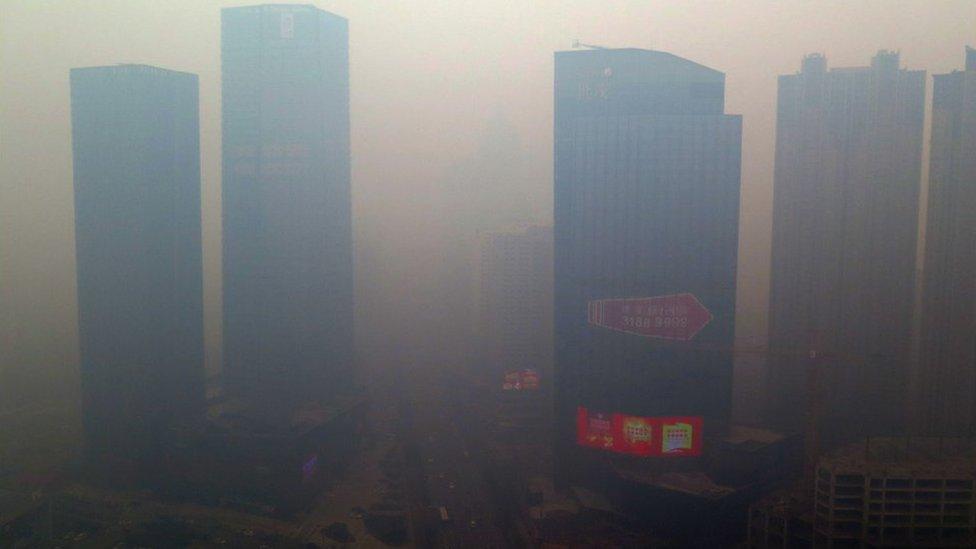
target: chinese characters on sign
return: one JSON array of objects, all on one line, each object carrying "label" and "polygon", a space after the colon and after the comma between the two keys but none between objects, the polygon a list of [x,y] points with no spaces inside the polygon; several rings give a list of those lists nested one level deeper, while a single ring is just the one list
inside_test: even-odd
[{"label": "chinese characters on sign", "polygon": [[692,293],[677,294],[644,298],[629,298],[593,300],[588,303],[588,324],[646,337],[686,341],[691,339],[713,319],[712,315]]},{"label": "chinese characters on sign", "polygon": [[643,456],[697,456],[701,454],[702,438],[702,417],[643,417],[614,413],[592,412],[584,407],[577,407],[577,445],[621,453]]}]

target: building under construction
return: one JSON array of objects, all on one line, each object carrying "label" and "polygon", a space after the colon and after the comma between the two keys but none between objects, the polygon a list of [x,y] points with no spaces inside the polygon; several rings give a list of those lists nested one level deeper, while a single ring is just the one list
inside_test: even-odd
[{"label": "building under construction", "polygon": [[974,487],[976,476],[976,441],[968,439],[904,438],[871,439],[846,447],[822,458],[817,465],[815,478],[790,493],[775,494],[751,507],[749,515],[749,547],[806,547],[829,548],[852,547],[973,547],[976,543],[976,501]]}]

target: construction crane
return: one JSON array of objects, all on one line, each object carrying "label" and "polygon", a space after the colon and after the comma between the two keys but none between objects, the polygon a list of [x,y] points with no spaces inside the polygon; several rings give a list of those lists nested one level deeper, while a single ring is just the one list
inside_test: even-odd
[{"label": "construction crane", "polygon": [[598,50],[605,50],[610,48],[602,46],[590,44],[582,43],[578,39],[573,41],[572,46],[573,49],[586,48]]},{"label": "construction crane", "polygon": [[797,404],[805,407],[805,423],[803,431],[804,460],[803,473],[808,482],[813,482],[815,467],[820,454],[821,434],[820,425],[824,411],[824,376],[829,373],[827,363],[832,361],[859,362],[868,358],[860,355],[833,352],[824,348],[823,335],[819,330],[811,330],[808,334],[807,345],[791,350],[773,350],[767,345],[736,345],[728,346],[683,342],[655,341],[656,346],[688,351],[701,351],[721,353],[734,357],[747,356],[770,357],[790,357],[799,358],[806,363],[805,402]]}]

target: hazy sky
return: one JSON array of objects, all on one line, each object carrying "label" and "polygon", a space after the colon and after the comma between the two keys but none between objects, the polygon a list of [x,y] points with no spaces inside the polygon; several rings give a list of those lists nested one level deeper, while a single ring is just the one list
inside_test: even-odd
[{"label": "hazy sky", "polygon": [[[964,44],[976,44],[976,0],[712,1],[462,1],[315,1],[316,6],[343,15],[350,23],[354,211],[362,331],[384,322],[378,312],[422,304],[424,292],[409,294],[410,278],[435,267],[445,233],[436,218],[470,194],[470,184],[522,187],[532,216],[547,222],[551,215],[552,111],[552,52],[569,48],[574,39],[605,46],[662,49],[727,73],[727,111],[744,115],[744,141],[740,313],[749,331],[757,327],[753,312],[762,309],[767,277],[776,75],[795,72],[804,53],[824,52],[832,66],[865,65],[878,48],[901,50],[902,65],[939,74],[962,66]],[[0,343],[0,365],[73,367],[76,356],[73,219],[68,78],[69,67],[135,62],[194,72],[200,76],[203,207],[208,341],[212,349],[219,334],[220,120],[219,83],[220,6],[243,3],[200,0],[102,1],[0,0]],[[516,135],[518,142],[502,154],[519,156],[518,169],[473,174],[486,139]],[[486,203],[491,190],[475,193]]]}]

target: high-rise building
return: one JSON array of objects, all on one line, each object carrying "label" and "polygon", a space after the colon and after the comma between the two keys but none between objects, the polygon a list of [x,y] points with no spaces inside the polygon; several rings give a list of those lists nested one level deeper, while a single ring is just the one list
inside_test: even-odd
[{"label": "high-rise building", "polygon": [[481,234],[478,263],[478,333],[482,351],[479,367],[493,384],[501,387],[506,373],[533,369],[548,377],[551,372],[552,348],[552,227],[530,226],[507,231],[488,232]]},{"label": "high-rise building", "polygon": [[120,65],[72,69],[70,73],[76,232],[78,314],[83,417],[88,449],[93,459],[120,458],[139,466],[156,457],[168,434],[203,417],[204,388],[198,82],[197,75],[143,65]]},{"label": "high-rise building", "polygon": [[595,463],[611,463],[615,454],[632,454],[626,462],[651,469],[691,468],[699,465],[703,437],[724,433],[730,414],[741,152],[741,116],[724,114],[724,74],[668,53],[636,49],[595,49],[555,53],[554,303],[556,450],[558,483],[600,481],[588,472]]},{"label": "high-rise building", "polygon": [[491,439],[497,446],[509,449],[511,457],[540,471],[547,469],[545,457],[551,454],[551,434],[553,282],[552,275],[552,226],[529,225],[481,234],[478,258],[478,324],[476,329],[479,351],[475,374],[488,390]]},{"label": "high-rise building", "polygon": [[350,178],[348,34],[346,19],[307,5],[262,5],[222,9],[223,204],[223,263],[224,373],[229,393],[269,412],[288,413],[295,403],[328,398],[351,383],[353,355],[353,283]]},{"label": "high-rise building", "polygon": [[[881,51],[867,67],[829,69],[823,55],[805,56],[799,73],[779,77],[767,376],[768,420],[777,429],[798,430],[804,427],[804,413],[812,396],[819,400],[822,439],[829,445],[872,434],[898,434],[903,427],[911,338],[924,108],[925,72],[900,69],[898,53]],[[816,351],[817,373],[811,372],[810,350]]]},{"label": "high-rise building", "polygon": [[976,108],[976,49],[967,48],[965,70],[934,76],[934,84],[929,181],[922,297],[920,305],[921,321],[919,357],[913,381],[913,426],[919,434],[936,434],[948,436],[976,436],[976,346],[973,339],[976,328],[976,228]]}]

